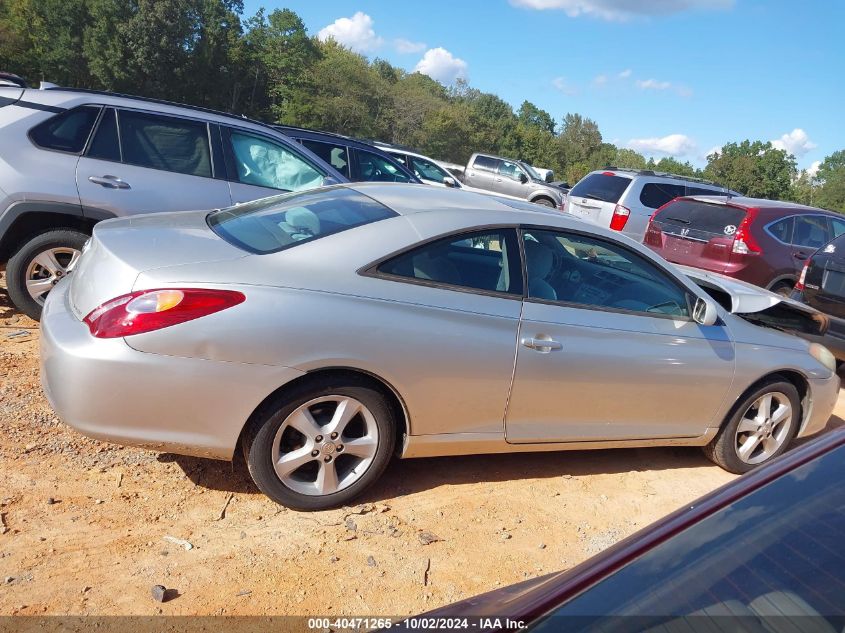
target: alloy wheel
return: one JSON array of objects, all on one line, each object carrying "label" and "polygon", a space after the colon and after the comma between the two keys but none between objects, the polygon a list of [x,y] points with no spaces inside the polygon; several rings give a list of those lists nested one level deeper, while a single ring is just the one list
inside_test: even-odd
[{"label": "alloy wheel", "polygon": [[735,439],[735,450],[739,459],[748,464],[754,465],[762,463],[777,453],[789,436],[793,419],[793,411],[789,398],[781,392],[770,392],[759,397],[748,408],[738,424]]},{"label": "alloy wheel", "polygon": [[59,281],[73,270],[81,254],[79,250],[67,247],[54,247],[41,252],[29,263],[26,272],[25,282],[28,293],[39,305],[43,305],[47,294]]}]

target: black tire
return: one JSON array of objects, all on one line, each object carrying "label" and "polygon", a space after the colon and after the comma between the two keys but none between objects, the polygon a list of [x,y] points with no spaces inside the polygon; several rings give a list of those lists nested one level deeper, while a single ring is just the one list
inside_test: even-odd
[{"label": "black tire", "polygon": [[[800,396],[795,386],[781,377],[775,376],[762,383],[738,401],[728,419],[710,444],[703,448],[705,455],[712,461],[727,471],[737,474],[742,474],[770,461],[785,452],[797,433],[801,420]],[[788,399],[792,410],[789,429],[780,447],[763,461],[756,464],[750,464],[740,458],[737,452],[737,431],[740,423],[746,412],[756,400],[767,393],[776,393],[784,394]]]},{"label": "black tire", "polygon": [[554,203],[551,199],[541,197],[533,200],[534,203],[545,207],[552,208],[556,208]]},{"label": "black tire", "polygon": [[50,249],[59,248],[66,248],[81,251],[85,243],[89,238],[89,234],[73,229],[55,229],[37,235],[26,242],[16,251],[8,261],[6,276],[8,292],[12,302],[18,310],[35,320],[39,320],[43,306],[29,294],[26,284],[27,270],[38,255]]},{"label": "black tire", "polygon": [[[373,388],[368,381],[347,376],[340,379],[335,378],[319,379],[303,383],[284,391],[260,408],[255,414],[243,437],[242,448],[249,472],[257,487],[270,498],[280,504],[295,510],[309,511],[322,510],[345,505],[358,496],[379,478],[391,459],[396,439],[396,423],[391,406],[383,393]],[[273,467],[273,447],[277,433],[289,415],[302,405],[313,399],[332,395],[354,397],[372,413],[378,432],[378,442],[375,454],[367,470],[352,483],[332,494],[305,494],[295,491],[283,483]],[[341,459],[341,454],[336,454],[337,460]]]},{"label": "black tire", "polygon": [[794,288],[794,283],[789,281],[784,280],[776,283],[770,289],[770,291],[776,294],[786,297],[790,296]]}]

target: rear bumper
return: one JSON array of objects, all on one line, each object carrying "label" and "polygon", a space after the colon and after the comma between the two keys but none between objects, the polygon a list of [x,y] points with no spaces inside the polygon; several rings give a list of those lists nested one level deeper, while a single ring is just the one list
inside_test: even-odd
[{"label": "rear bumper", "polygon": [[71,313],[67,298],[69,283],[63,280],[48,295],[41,321],[41,380],[44,391],[53,408],[63,421],[87,436],[111,442],[182,454],[231,460],[241,430],[256,407],[278,387],[304,374],[291,368],[223,362],[145,353],[130,348],[123,339],[98,339],[91,336],[87,327]]},{"label": "rear bumper", "polygon": [[808,408],[797,437],[806,437],[819,432],[825,428],[837,402],[840,389],[840,377],[834,373],[831,377],[822,379],[816,378],[809,378]]}]

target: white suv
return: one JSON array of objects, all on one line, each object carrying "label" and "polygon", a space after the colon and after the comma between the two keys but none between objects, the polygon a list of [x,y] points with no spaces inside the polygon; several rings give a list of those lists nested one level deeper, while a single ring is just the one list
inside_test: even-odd
[{"label": "white suv", "polygon": [[643,240],[650,216],[660,207],[677,197],[703,195],[741,195],[717,184],[699,179],[646,170],[621,169],[609,167],[602,170],[593,171],[580,180],[569,192],[563,210],[571,215],[598,225],[619,231],[638,242]]}]

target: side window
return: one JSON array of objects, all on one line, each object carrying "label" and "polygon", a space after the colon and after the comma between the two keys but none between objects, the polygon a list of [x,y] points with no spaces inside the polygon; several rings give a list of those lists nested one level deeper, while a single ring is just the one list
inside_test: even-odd
[{"label": "side window", "polygon": [[529,298],[577,304],[589,308],[622,310],[653,315],[666,315],[678,317],[689,317],[687,292],[656,265],[645,258],[615,243],[583,235],[553,231],[529,229],[523,232],[523,237]]},{"label": "side window", "polygon": [[230,136],[232,152],[237,181],[249,185],[253,185],[287,191],[299,191],[321,186],[323,182],[323,174],[286,146],[263,137],[239,131],[232,130]]},{"label": "side window", "polygon": [[640,195],[640,202],[645,206],[654,209],[658,208],[677,197],[685,195],[685,187],[682,185],[663,183],[648,183],[644,185]]},{"label": "side window", "polygon": [[329,164],[346,177],[351,179],[350,166],[348,147],[306,139],[301,139],[301,143],[325,162]]},{"label": "side window", "polygon": [[794,221],[792,217],[788,217],[769,225],[768,230],[774,237],[785,244],[791,244]]},{"label": "side window", "polygon": [[498,174],[504,177],[516,180],[521,172],[519,168],[516,163],[509,161],[503,160],[499,166],[498,170]]},{"label": "side window", "polygon": [[362,181],[397,182],[407,183],[411,180],[404,172],[400,171],[398,167],[387,159],[383,157],[367,151],[358,149],[359,176]]},{"label": "side window", "polygon": [[721,195],[725,195],[724,189],[710,189],[698,187],[687,187],[686,196],[702,196]]},{"label": "side window", "polygon": [[496,159],[490,157],[484,156],[479,155],[478,157],[477,155],[473,164],[473,168],[486,171],[496,171],[497,168],[500,161]]},{"label": "side window", "polygon": [[117,162],[121,162],[121,154],[115,112],[113,108],[107,108],[103,113],[93,138],[86,155],[91,158]]},{"label": "side window", "polygon": [[119,115],[119,131],[124,163],[144,167],[190,175],[208,177],[212,176],[208,131],[205,123],[173,117],[156,115],[126,110],[120,110]]},{"label": "side window", "polygon": [[79,153],[84,149],[100,110],[99,106],[82,106],[61,113],[33,127],[29,133],[30,139],[41,148],[66,152]]},{"label": "side window", "polygon": [[845,233],[845,220],[842,220],[834,218],[830,218],[832,233],[832,237],[838,237],[844,233]]},{"label": "side window", "polygon": [[419,178],[441,183],[445,177],[450,176],[443,169],[434,164],[430,161],[417,157],[412,156],[410,159],[413,170]]},{"label": "side window", "polygon": [[826,243],[830,239],[826,220],[825,216],[809,215],[800,215],[795,217],[795,223],[792,242],[794,245],[817,249]]},{"label": "side window", "polygon": [[509,230],[499,230],[472,233],[449,237],[426,244],[383,263],[378,268],[378,272],[411,279],[485,291],[506,293],[521,296],[522,292],[521,270],[514,232]]}]

